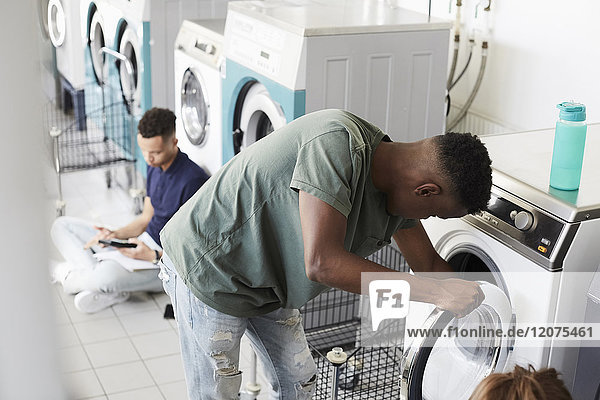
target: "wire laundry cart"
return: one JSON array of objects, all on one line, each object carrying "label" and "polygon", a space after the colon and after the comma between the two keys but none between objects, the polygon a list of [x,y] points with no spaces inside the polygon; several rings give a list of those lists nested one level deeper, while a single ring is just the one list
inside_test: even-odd
[{"label": "wire laundry cart", "polygon": [[[135,212],[141,211],[144,191],[137,186],[136,159],[136,143],[137,123],[133,111],[133,100],[114,96],[115,89],[110,80],[101,77],[101,96],[86,98],[85,111],[77,110],[71,115],[58,108],[53,102],[46,105],[45,127],[52,140],[51,153],[58,180],[58,196],[56,211],[58,216],[64,215],[66,204],[63,199],[61,175],[65,173],[98,168],[105,169],[106,186],[110,188],[115,180],[113,176],[114,168],[124,166],[126,177],[126,187],[133,199]],[[103,47],[100,51],[111,57],[115,57],[126,66],[126,73],[134,74],[132,64],[124,55]]]},{"label": "wire laundry cart", "polygon": [[[330,289],[310,301],[301,309],[306,337],[318,370],[315,395],[313,398],[317,400],[334,399],[371,399],[383,400],[400,398],[400,388],[402,348],[396,347],[363,347],[358,345],[361,331],[361,308],[360,295],[336,289]],[[409,267],[399,251],[390,244],[367,258],[396,271],[407,272]],[[332,368],[331,355],[336,356],[335,352],[344,353],[348,356],[339,360],[337,369]],[[335,370],[338,376],[333,376]]]}]

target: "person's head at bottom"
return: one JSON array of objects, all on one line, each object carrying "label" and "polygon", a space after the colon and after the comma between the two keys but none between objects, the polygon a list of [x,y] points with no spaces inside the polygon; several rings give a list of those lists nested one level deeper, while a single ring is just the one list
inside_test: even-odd
[{"label": "person's head at bottom", "polygon": [[496,373],[490,375],[480,382],[471,396],[469,400],[571,400],[572,398],[556,370],[553,368],[544,368],[536,371],[530,364],[527,369],[516,365],[513,371],[506,373]]}]

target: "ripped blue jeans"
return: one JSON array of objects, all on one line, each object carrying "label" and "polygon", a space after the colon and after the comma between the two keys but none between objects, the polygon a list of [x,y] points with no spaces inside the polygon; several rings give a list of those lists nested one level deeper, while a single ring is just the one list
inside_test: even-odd
[{"label": "ripped blue jeans", "polygon": [[160,264],[161,270],[160,275],[166,293],[170,296],[178,325],[181,349],[189,400],[221,400],[238,399],[243,373],[238,369],[240,353],[240,341],[243,334],[247,335],[254,350],[265,368],[265,374],[270,386],[267,391],[272,399],[310,399],[314,393],[317,369],[309,350],[302,325],[302,321],[299,311],[294,309],[280,309],[265,315],[249,318],[241,318],[228,315],[213,309],[196,298],[190,291],[177,274],[168,256],[164,254]]}]

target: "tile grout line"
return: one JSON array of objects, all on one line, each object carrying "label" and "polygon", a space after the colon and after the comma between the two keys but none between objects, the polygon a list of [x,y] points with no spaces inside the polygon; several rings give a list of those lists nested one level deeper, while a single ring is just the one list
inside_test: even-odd
[{"label": "tile grout line", "polygon": [[151,372],[148,367],[144,359],[140,353],[140,352],[136,346],[121,320],[120,316],[117,315],[117,318],[124,331],[127,333],[127,337],[130,343],[138,355],[139,359],[141,360],[144,367],[150,377],[154,383],[154,387],[156,387],[163,399],[164,400],[166,400],[166,397],[163,393]]}]

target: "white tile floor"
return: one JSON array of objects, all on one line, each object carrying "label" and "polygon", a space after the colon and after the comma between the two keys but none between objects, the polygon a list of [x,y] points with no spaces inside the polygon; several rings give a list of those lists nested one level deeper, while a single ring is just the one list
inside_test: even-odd
[{"label": "white tile floor", "polygon": [[[187,397],[178,339],[176,322],[163,319],[164,306],[170,301],[166,294],[135,293],[128,301],[91,315],[81,313],[74,308],[73,296],[64,294],[61,286],[56,284],[53,291],[58,338],[58,348],[66,385],[73,399],[103,400],[185,400]],[[66,215],[84,218],[96,223],[116,227],[122,226],[135,217],[132,211],[133,206],[125,191],[119,188],[106,189],[103,169],[62,174],[63,194],[66,205]],[[56,174],[48,170],[46,181],[50,224],[54,216],[54,201],[56,197]],[[248,349],[246,343],[242,350],[241,370],[248,367]],[[61,256],[51,244],[50,260],[61,261]]]}]

